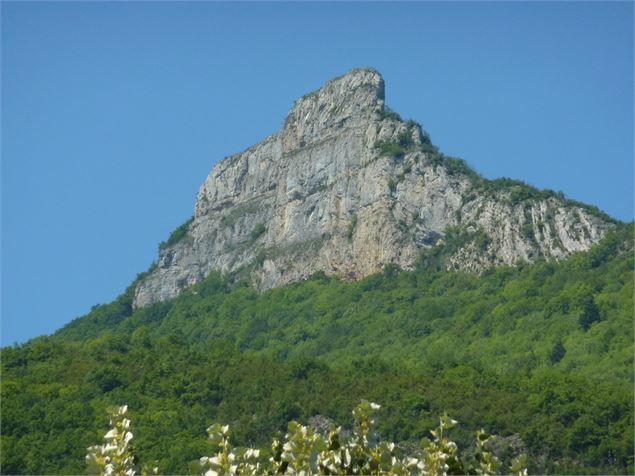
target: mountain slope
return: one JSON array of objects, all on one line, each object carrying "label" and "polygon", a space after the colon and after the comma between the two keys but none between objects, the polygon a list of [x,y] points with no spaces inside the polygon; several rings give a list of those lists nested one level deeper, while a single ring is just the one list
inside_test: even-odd
[{"label": "mountain slope", "polygon": [[440,257],[431,253],[415,271],[399,272],[393,267],[354,283],[318,274],[306,281],[260,293],[225,281],[216,273],[174,299],[132,311],[134,285],[114,303],[98,307],[50,337],[39,338],[19,347],[2,349],[2,472],[10,474],[75,474],[83,471],[85,447],[98,442],[107,425],[104,407],[127,402],[131,407],[137,451],[143,461],[158,459],[162,472],[185,474],[188,462],[208,452],[204,429],[215,421],[232,425],[237,445],[263,444],[292,417],[306,421],[318,413],[343,424],[350,423],[350,407],[363,397],[385,405],[379,419],[382,436],[414,445],[445,409],[461,423],[455,439],[464,446],[481,426],[527,448],[532,474],[632,474],[633,450],[633,224],[612,231],[592,249],[560,262],[496,268],[479,275],[457,271],[430,270]]},{"label": "mountain slope", "polygon": [[557,260],[586,249],[601,238],[614,221],[594,208],[565,200],[561,194],[540,191],[511,180],[485,181],[460,160],[442,156],[416,122],[404,121],[384,106],[384,79],[373,69],[358,69],[326,83],[322,88],[298,100],[289,113],[282,130],[243,152],[227,158],[216,165],[200,189],[193,219],[182,225],[162,247],[158,264],[136,287],[134,307],[140,307],[174,297],[185,288],[203,280],[211,271],[244,276],[260,291],[304,279],[317,271],[353,280],[378,272],[391,263],[410,270],[422,250],[443,244],[448,230],[470,236],[447,261],[446,268],[479,271],[495,265],[512,265],[521,260],[530,262],[540,257]]},{"label": "mountain slope", "polygon": [[[501,372],[514,372],[527,366],[532,368],[550,363],[552,349],[559,341],[567,348],[594,348],[602,341],[603,355],[610,350],[619,353],[622,364],[616,366],[597,356],[591,359],[583,353],[567,352],[558,361],[572,370],[581,365],[593,379],[621,382],[628,386],[632,380],[632,301],[633,247],[633,225],[620,225],[591,250],[559,263],[540,262],[515,268],[501,267],[478,276],[470,273],[444,271],[431,265],[438,257],[434,249],[423,255],[414,271],[400,273],[393,267],[355,283],[349,283],[317,273],[307,281],[259,293],[252,288],[229,282],[216,273],[174,299],[133,311],[131,307],[133,285],[115,303],[98,307],[87,316],[77,319],[56,333],[55,338],[68,341],[99,337],[106,332],[130,334],[142,327],[154,338],[177,333],[189,343],[204,343],[212,339],[230,340],[242,351],[284,358],[317,357],[334,364],[365,357],[397,361],[409,367],[432,367],[445,358],[444,366],[467,362]],[[614,370],[608,375],[605,369],[612,366]]]},{"label": "mountain slope", "polygon": [[86,447],[98,443],[106,428],[105,407],[128,403],[134,423],[135,447],[142,461],[157,460],[164,474],[186,474],[189,462],[210,452],[204,429],[215,422],[232,425],[236,445],[260,446],[294,418],[306,422],[317,414],[350,425],[350,409],[363,397],[383,404],[378,426],[383,437],[415,446],[445,410],[461,422],[455,441],[465,447],[479,427],[496,433],[530,455],[530,472],[542,474],[633,474],[633,224],[620,224],[593,208],[509,179],[485,180],[460,161],[440,154],[415,122],[405,122],[384,107],[382,78],[374,70],[355,70],[296,102],[281,132],[216,166],[201,189],[194,216],[160,245],[160,263],[141,275],[112,303],[97,306],[50,337],[39,337],[23,345],[2,349],[1,473],[6,474],[77,474],[83,472]]}]

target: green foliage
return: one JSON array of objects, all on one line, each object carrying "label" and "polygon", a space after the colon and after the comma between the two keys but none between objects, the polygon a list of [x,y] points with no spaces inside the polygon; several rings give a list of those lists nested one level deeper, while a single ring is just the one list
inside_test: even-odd
[{"label": "green foliage", "polygon": [[186,237],[190,226],[194,219],[194,217],[190,217],[186,222],[182,224],[173,231],[170,235],[167,241],[161,242],[159,245],[159,250],[162,251],[167,248],[179,242]]},{"label": "green foliage", "polygon": [[402,119],[400,115],[387,106],[384,106],[379,113],[380,118],[381,120],[385,120],[402,121]]},{"label": "green foliage", "polygon": [[266,228],[264,224],[260,223],[259,223],[255,225],[250,234],[250,237],[251,241],[255,241],[266,232]]},{"label": "green foliage", "polygon": [[495,192],[499,192],[503,191],[509,193],[509,202],[514,203],[529,200],[545,200],[551,198],[556,198],[563,200],[565,195],[561,192],[555,192],[549,189],[538,189],[521,181],[504,177],[496,179],[484,181],[481,185],[484,191]]},{"label": "green foliage", "polygon": [[[230,475],[290,474],[305,475],[410,475],[433,476],[451,474],[474,474],[495,475],[501,462],[490,450],[489,444],[493,438],[482,430],[476,432],[476,451],[472,462],[460,458],[457,445],[445,436],[443,432],[454,427],[457,422],[446,415],[441,417],[439,426],[430,432],[434,440],[425,438],[421,448],[416,449],[414,453],[406,454],[392,442],[380,441],[374,431],[374,415],[381,407],[377,404],[364,400],[352,411],[355,422],[353,436],[347,439],[342,433],[342,427],[332,427],[326,436],[311,428],[294,421],[289,422],[284,444],[275,436],[271,445],[271,456],[267,461],[260,456],[262,450],[251,448],[233,448],[230,442],[230,426],[216,423],[207,429],[210,443],[218,450],[213,457],[204,456],[190,464],[190,468],[203,475],[215,474]],[[106,445],[89,447],[87,458],[93,472],[97,471],[102,475],[118,474],[135,475],[134,458],[128,444],[133,436],[129,430],[130,420],[125,417],[127,405],[111,411],[111,430],[105,435]],[[520,476],[527,476],[526,455],[521,455],[512,461],[511,470]],[[158,474],[157,466],[149,468],[152,474]]]},{"label": "green foliage", "polygon": [[305,100],[315,98],[317,97],[319,90],[315,90],[305,94],[299,99],[301,100]]},{"label": "green foliage", "polygon": [[409,149],[397,142],[379,140],[375,143],[374,147],[378,152],[379,156],[397,157],[401,157],[410,151]]},{"label": "green foliage", "polygon": [[561,340],[558,340],[554,346],[549,356],[549,361],[553,364],[560,362],[566,353],[566,350]]},{"label": "green foliage", "polygon": [[599,310],[594,300],[591,289],[583,287],[581,292],[585,294],[579,294],[576,298],[576,304],[579,309],[579,313],[578,322],[583,330],[588,331],[592,324],[600,320],[601,318]]},{"label": "green foliage", "polygon": [[428,153],[428,160],[433,166],[443,166],[449,175],[463,175],[472,179],[476,182],[480,182],[481,178],[463,159],[451,157],[439,152],[436,148],[431,150],[425,143],[421,150]]},{"label": "green foliage", "polygon": [[356,213],[353,213],[351,217],[349,225],[347,231],[347,238],[350,242],[351,241],[353,237],[357,223],[358,217]]},{"label": "green foliage", "polygon": [[407,129],[401,132],[397,136],[397,143],[406,150],[414,146],[414,142],[412,136],[413,131],[411,127],[408,127]]},{"label": "green foliage", "polygon": [[230,435],[229,425],[222,426],[217,423],[210,426],[207,430],[210,443],[219,450],[213,457],[201,457],[197,462],[192,465],[200,473],[204,475],[210,470],[212,474],[227,475],[257,475],[262,474],[260,464],[257,460],[260,454],[260,450],[250,448],[234,450],[229,443]]},{"label": "green foliage", "polygon": [[[131,447],[131,441],[133,438],[133,434],[130,430],[130,425],[131,421],[127,417],[127,405],[110,408],[108,411],[110,418],[110,429],[104,437],[106,444],[92,446],[88,448],[88,453],[86,457],[88,468],[90,474],[98,473],[102,475],[126,475],[132,476],[138,471]],[[143,474],[157,474],[158,467],[144,468]]]},{"label": "green foliage", "polygon": [[472,231],[468,231],[464,227],[458,226],[456,227],[448,227],[443,238],[444,242],[444,246],[436,246],[424,251],[420,256],[416,264],[419,270],[432,270],[441,272],[447,268],[450,258],[463,248],[474,245],[476,249],[485,254],[491,242],[491,238],[486,233],[479,229]]},{"label": "green foliage", "polygon": [[[422,152],[425,156],[428,163],[436,167],[443,167],[450,176],[464,176],[470,179],[472,184],[472,188],[463,201],[468,202],[478,195],[486,195],[513,205],[534,201],[542,201],[551,199],[563,202],[570,207],[580,208],[589,214],[611,223],[620,223],[595,206],[566,198],[563,192],[536,188],[522,181],[505,177],[491,180],[483,177],[474,170],[461,158],[447,156],[432,144],[429,134],[421,129],[421,125],[409,119],[406,123],[406,129],[399,134],[395,140],[379,140],[373,145],[379,157],[392,157],[396,159],[402,159],[407,153]],[[403,122],[400,116],[386,106],[380,113],[381,118]],[[420,145],[413,142],[413,128],[420,128],[422,140]],[[523,229],[526,240],[534,240],[534,232],[527,229]]]},{"label": "green foliage", "polygon": [[[484,427],[527,448],[531,473],[624,474],[633,472],[633,225],[619,226],[598,245],[563,262],[491,269],[481,276],[435,269],[442,256],[431,256],[414,271],[389,270],[353,283],[323,276],[261,293],[215,274],[171,301],[135,311],[128,307],[134,288],[110,305],[100,306],[51,337],[38,338],[20,346],[2,348],[1,425],[2,472],[6,474],[79,474],[85,469],[84,450],[104,434],[104,409],[119,402],[128,402],[136,426],[134,443],[141,461],[157,461],[162,471],[171,474],[186,474],[190,462],[209,452],[204,429],[213,421],[228,422],[233,430],[232,439],[238,446],[263,447],[293,419],[307,421],[316,414],[353,427],[348,411],[363,398],[387,402],[376,430],[405,449],[417,444],[445,409],[461,422],[453,439],[462,447],[469,447],[474,432]],[[480,235],[456,229],[446,235],[446,246],[459,246],[463,239],[476,246]],[[496,453],[505,469],[515,454]],[[594,319],[584,330],[579,320],[585,313]],[[559,339],[566,352],[553,352]]]},{"label": "green foliage", "polygon": [[137,284],[157,266],[154,262],[149,270],[138,275],[131,285],[126,288],[126,290],[111,303],[103,305],[99,304],[92,306],[90,314],[74,319],[64,327],[63,332],[68,339],[79,339],[92,329],[97,328],[106,329],[110,327],[115,326],[124,319],[132,315],[134,295]]},{"label": "green foliage", "polygon": [[438,147],[434,146],[430,141],[430,140],[429,136],[425,136],[424,139],[427,138],[427,140],[424,140],[420,146],[420,150],[425,154],[430,157],[434,155],[439,155],[440,153]]},{"label": "green foliage", "polygon": [[564,201],[566,205],[583,209],[588,213],[610,223],[618,223],[614,219],[594,206],[566,198],[563,192],[546,189],[539,189],[522,181],[505,177],[491,180],[479,177],[474,183],[474,192],[504,199],[508,204],[517,204],[529,201],[542,201],[550,199],[554,199],[560,201]]},{"label": "green foliage", "polygon": [[534,231],[533,224],[531,221],[527,221],[522,225],[521,232],[522,236],[528,241],[532,242],[536,242]]},{"label": "green foliage", "polygon": [[417,150],[418,148],[413,139],[413,127],[420,127],[413,121],[408,121],[406,129],[400,132],[395,139],[390,141],[380,140],[376,141],[374,147],[380,157],[385,156],[399,158],[403,157],[407,153]]}]

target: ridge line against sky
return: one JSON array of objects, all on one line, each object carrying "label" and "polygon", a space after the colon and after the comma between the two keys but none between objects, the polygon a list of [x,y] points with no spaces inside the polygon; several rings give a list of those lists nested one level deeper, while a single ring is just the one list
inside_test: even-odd
[{"label": "ridge line against sky", "polygon": [[267,3],[2,3],[2,346],[53,331],[98,303],[109,302],[157,257],[157,244],[192,214],[197,191],[215,162],[254,144],[279,129],[294,100],[354,67],[373,66],[386,81],[386,103],[403,117],[419,121],[444,153],[461,157],[487,178],[507,176],[544,188],[563,190],[568,197],[595,205],[622,220],[633,220],[633,3]]}]

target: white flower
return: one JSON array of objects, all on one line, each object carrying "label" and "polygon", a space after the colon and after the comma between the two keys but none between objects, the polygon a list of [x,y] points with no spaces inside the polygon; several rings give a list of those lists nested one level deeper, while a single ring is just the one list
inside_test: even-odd
[{"label": "white flower", "polygon": [[113,444],[109,443],[103,447],[103,453],[109,453],[117,449],[118,448],[116,444]]},{"label": "white flower", "polygon": [[379,410],[381,407],[381,405],[371,402],[370,405],[371,409],[375,410]]},{"label": "white flower", "polygon": [[250,448],[248,449],[247,449],[244,455],[244,458],[258,458],[260,453],[260,450],[258,449],[254,449]]},{"label": "white flower", "polygon": [[351,462],[351,456],[348,448],[346,448],[344,458],[344,462],[346,466],[349,466]]}]

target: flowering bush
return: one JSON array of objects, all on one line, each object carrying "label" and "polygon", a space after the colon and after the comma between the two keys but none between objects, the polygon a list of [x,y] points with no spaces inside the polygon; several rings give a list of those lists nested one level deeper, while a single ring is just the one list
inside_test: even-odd
[{"label": "flowering bush", "polygon": [[[207,429],[211,443],[216,449],[214,456],[203,456],[191,467],[202,476],[279,474],[305,476],[316,474],[325,475],[404,475],[443,476],[451,474],[495,475],[500,469],[500,462],[489,448],[494,437],[481,430],[476,433],[475,454],[468,460],[460,458],[457,445],[447,437],[447,432],[458,423],[445,414],[440,419],[439,426],[430,432],[433,439],[424,439],[420,449],[411,455],[406,455],[392,442],[379,441],[374,431],[374,413],[380,409],[380,405],[363,400],[353,411],[355,423],[352,437],[344,438],[341,427],[334,428],[325,436],[310,428],[294,421],[290,422],[283,442],[276,438],[272,442],[270,455],[267,459],[258,448],[231,448],[229,425],[214,424]],[[105,435],[106,445],[90,447],[87,459],[103,475],[119,474],[135,475],[134,460],[128,446],[133,434],[128,430],[130,422],[125,416],[127,407],[123,406],[112,413],[111,430]],[[526,457],[522,455],[514,459],[508,472],[521,476],[527,476]],[[153,468],[154,475],[158,472],[158,468]]]},{"label": "flowering bush", "polygon": [[228,425],[222,426],[218,423],[209,427],[207,431],[212,444],[218,447],[219,451],[213,457],[201,457],[198,463],[198,468],[201,473],[206,476],[227,475],[257,475],[262,474],[261,468],[258,459],[260,455],[260,450],[251,448],[245,449],[232,449],[229,443],[229,439],[230,433]]},{"label": "flowering bush", "polygon": [[[110,429],[104,437],[106,444],[92,446],[88,448],[88,453],[86,457],[90,473],[97,473],[105,476],[116,475],[134,476],[137,472],[133,455],[130,446],[133,434],[130,430],[130,419],[126,418],[127,412],[127,405],[117,407],[109,408],[110,420]],[[158,474],[158,468],[144,468],[141,474]]]}]

